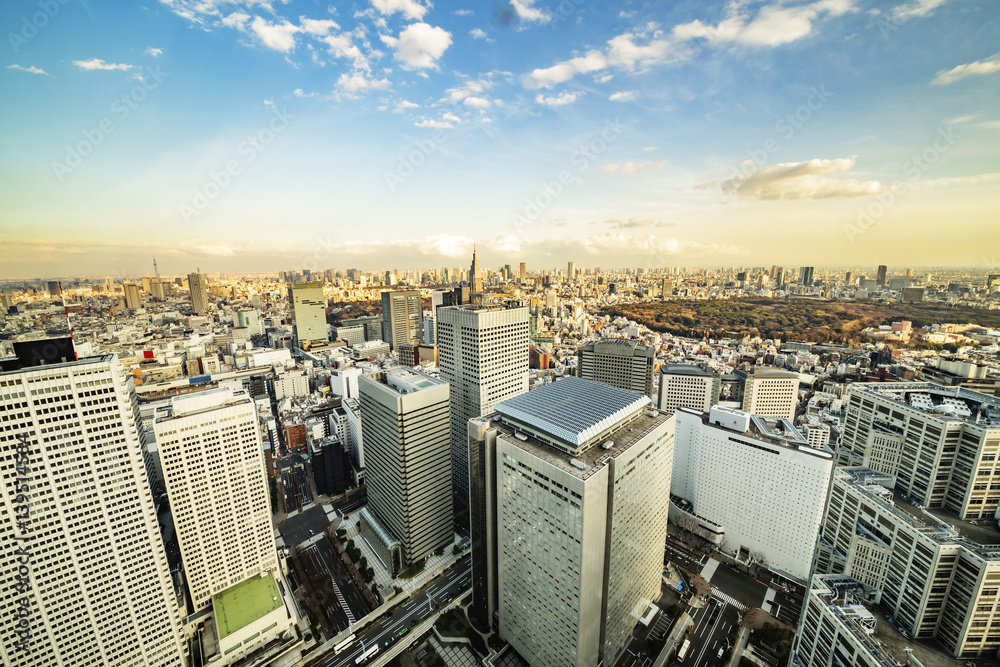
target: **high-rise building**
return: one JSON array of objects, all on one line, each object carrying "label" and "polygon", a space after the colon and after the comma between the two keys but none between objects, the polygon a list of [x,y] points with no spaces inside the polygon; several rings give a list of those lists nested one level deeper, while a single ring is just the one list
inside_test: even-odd
[{"label": "high-rise building", "polygon": [[576,279],[576,263],[573,261],[569,261],[567,265],[567,280],[572,281]]},{"label": "high-rise building", "polygon": [[663,278],[661,285],[661,299],[664,300],[671,296],[674,288],[674,283],[673,279],[667,278]]},{"label": "high-rise building", "polygon": [[[962,523],[951,511],[924,507],[917,498],[906,496],[895,477],[865,467],[848,467],[835,470],[816,558],[816,574],[849,577],[873,589],[873,597],[896,624],[916,640],[934,640],[955,659],[994,658],[1000,646],[1000,610],[997,606],[997,583],[1000,579],[1000,555],[995,546],[1000,540],[996,525]],[[809,652],[816,626],[807,609],[803,621],[804,636],[799,641],[799,650]]]},{"label": "high-rise building", "polygon": [[293,323],[293,334],[295,346],[302,349],[323,345],[329,342],[326,318],[326,301],[324,296],[322,283],[316,282],[288,284],[288,295]]},{"label": "high-rise building", "polygon": [[814,281],[814,267],[801,267],[800,269],[799,284],[804,286],[811,287]]},{"label": "high-rise building", "polygon": [[60,292],[59,281],[47,281],[47,290],[50,296],[59,296]]},{"label": "high-rise building", "polygon": [[188,275],[188,283],[193,312],[201,314],[208,312],[208,279],[206,275],[200,274],[200,271]]},{"label": "high-rise building", "polygon": [[416,289],[406,291],[387,291],[381,293],[382,309],[382,340],[389,344],[392,350],[397,350],[400,344],[420,344],[422,335],[422,309],[420,292]]},{"label": "high-rise building", "polygon": [[699,534],[742,562],[754,565],[765,563],[768,568],[802,583],[807,581],[823,515],[830,478],[834,466],[832,450],[813,448],[789,420],[755,415],[714,405],[708,413],[682,408],[676,412],[676,438],[670,493],[677,497],[670,513],[680,515],[686,513]]},{"label": "high-rise building", "polygon": [[176,397],[154,413],[154,429],[176,533],[194,611],[200,611],[211,604],[213,596],[240,582],[266,571],[276,571],[278,566],[264,458],[254,402],[245,392],[221,388]]},{"label": "high-rise building", "polygon": [[853,386],[847,407],[844,433],[837,451],[839,466],[863,466],[897,478],[895,486],[915,503],[931,508],[948,509],[963,520],[992,519],[1000,506],[1000,484],[988,482],[995,475],[1000,477],[997,461],[1000,438],[1000,398],[961,387],[947,387],[931,382],[905,383],[859,383]]},{"label": "high-rise building", "polygon": [[[5,462],[0,469],[0,517],[0,562],[4,563],[0,578],[4,612],[0,621],[0,662],[7,666],[82,665],[181,667],[187,664],[178,602],[158,524],[138,429],[138,406],[130,377],[114,355],[74,360],[69,338],[14,344],[15,358],[3,358],[0,373],[0,411],[4,416],[0,439]],[[31,365],[36,358],[46,360],[46,365]]]},{"label": "high-rise building", "polygon": [[482,294],[484,290],[483,283],[482,271],[478,261],[476,252],[475,245],[471,264],[469,280],[472,294]]},{"label": "high-rise building", "polygon": [[495,415],[470,421],[468,429],[476,492],[472,499],[473,615],[488,620],[497,612],[500,633],[531,665],[616,665],[642,615],[659,596],[667,521],[667,495],[673,455],[673,417],[649,408],[649,397],[600,383],[569,377],[498,403]]},{"label": "high-rise building", "polygon": [[437,549],[451,544],[454,533],[451,439],[449,418],[449,388],[446,382],[407,369],[396,368],[385,372],[364,375],[359,379],[360,401],[364,414],[365,452],[369,468],[366,480],[368,491],[368,512],[362,519],[362,532],[395,576],[406,565],[419,561]]},{"label": "high-rise building", "polygon": [[653,369],[655,361],[655,351],[652,346],[644,345],[634,340],[610,338],[604,338],[598,341],[586,343],[577,349],[579,377],[600,382],[653,397]]},{"label": "high-rise building", "polygon": [[527,277],[526,263],[522,261],[519,265],[518,279],[525,280]]},{"label": "high-rise building", "polygon": [[468,305],[439,308],[437,325],[438,363],[442,378],[450,385],[450,402],[453,485],[464,502],[469,490],[468,443],[468,420],[491,412],[497,403],[528,390],[528,365],[529,313],[527,307],[517,304],[504,305]]},{"label": "high-rise building", "polygon": [[798,398],[799,378],[798,374],[770,367],[756,367],[748,371],[738,370],[734,373],[740,378],[741,404],[742,410],[756,415],[779,417],[794,419]]},{"label": "high-rise building", "polygon": [[848,285],[852,285],[854,281],[854,276],[853,272],[849,271],[845,273],[845,284]]},{"label": "high-rise building", "polygon": [[876,282],[878,286],[886,286],[887,270],[887,265],[879,265],[877,271],[877,275]]},{"label": "high-rise building", "polygon": [[127,282],[123,284],[125,304],[126,308],[134,310],[142,307],[141,295],[140,294],[139,287],[135,284]]},{"label": "high-rise building", "polygon": [[658,409],[671,412],[683,407],[689,408],[702,412],[707,412],[719,401],[721,389],[721,378],[717,372],[706,370],[698,366],[687,364],[662,365],[658,393]]},{"label": "high-rise building", "polygon": [[863,604],[872,602],[872,590],[850,577],[823,575],[816,575],[807,591],[799,628],[793,647],[793,656],[789,663],[803,667],[827,667],[834,665],[857,667],[900,667],[909,656],[900,650],[895,656],[878,639],[874,639],[874,633],[879,623],[877,617]]}]

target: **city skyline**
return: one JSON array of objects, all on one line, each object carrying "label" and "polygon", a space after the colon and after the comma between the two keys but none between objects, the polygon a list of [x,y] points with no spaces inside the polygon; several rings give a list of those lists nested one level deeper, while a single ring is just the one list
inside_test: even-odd
[{"label": "city skyline", "polygon": [[0,74],[14,104],[5,109],[0,252],[1,278],[37,275],[131,275],[148,272],[154,251],[163,275],[181,275],[210,264],[224,272],[272,271],[287,267],[464,265],[475,241],[484,267],[502,264],[658,267],[786,264],[995,265],[997,148],[1000,55],[991,39],[1000,20],[987,1],[901,0],[887,5],[859,0],[610,6],[521,0],[489,11],[404,0],[375,0],[337,9],[297,1],[279,5],[163,0],[147,6],[54,4],[47,15],[39,4],[21,3],[1,8],[10,46]]}]

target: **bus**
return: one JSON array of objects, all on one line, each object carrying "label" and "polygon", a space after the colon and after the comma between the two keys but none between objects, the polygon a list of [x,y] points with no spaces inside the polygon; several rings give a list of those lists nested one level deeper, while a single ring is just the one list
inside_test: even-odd
[{"label": "bus", "polygon": [[365,662],[370,658],[376,655],[379,651],[379,647],[376,645],[374,645],[358,657],[355,662],[356,665],[359,665]]},{"label": "bus", "polygon": [[684,660],[687,654],[691,644],[690,640],[685,640],[678,654],[677,663],[681,663],[685,661]]},{"label": "bus", "polygon": [[345,649],[350,646],[354,642],[356,638],[356,634],[352,634],[346,638],[342,641],[335,645],[334,649],[334,653],[338,654]]}]

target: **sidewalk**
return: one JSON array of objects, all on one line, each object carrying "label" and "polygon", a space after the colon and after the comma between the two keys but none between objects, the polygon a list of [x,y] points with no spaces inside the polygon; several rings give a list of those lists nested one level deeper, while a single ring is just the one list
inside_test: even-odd
[{"label": "sidewalk", "polygon": [[664,642],[664,646],[651,667],[661,667],[666,663],[668,659],[675,655],[683,637],[689,627],[694,624],[693,618],[685,612],[681,614],[680,618],[676,621],[670,633]]},{"label": "sidewalk", "polygon": [[737,667],[743,655],[749,637],[750,631],[746,626],[741,626],[740,630],[735,643],[728,665],[728,667]]}]

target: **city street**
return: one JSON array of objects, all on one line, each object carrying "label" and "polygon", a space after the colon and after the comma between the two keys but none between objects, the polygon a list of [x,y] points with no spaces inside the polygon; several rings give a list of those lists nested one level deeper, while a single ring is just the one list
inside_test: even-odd
[{"label": "city street", "polygon": [[689,610],[694,620],[694,625],[688,638],[691,642],[688,652],[683,664],[698,667],[717,667],[723,663],[718,656],[720,650],[728,646],[728,639],[737,627],[739,622],[738,608],[724,601],[719,612],[713,615],[717,605],[713,599],[703,608]]}]

